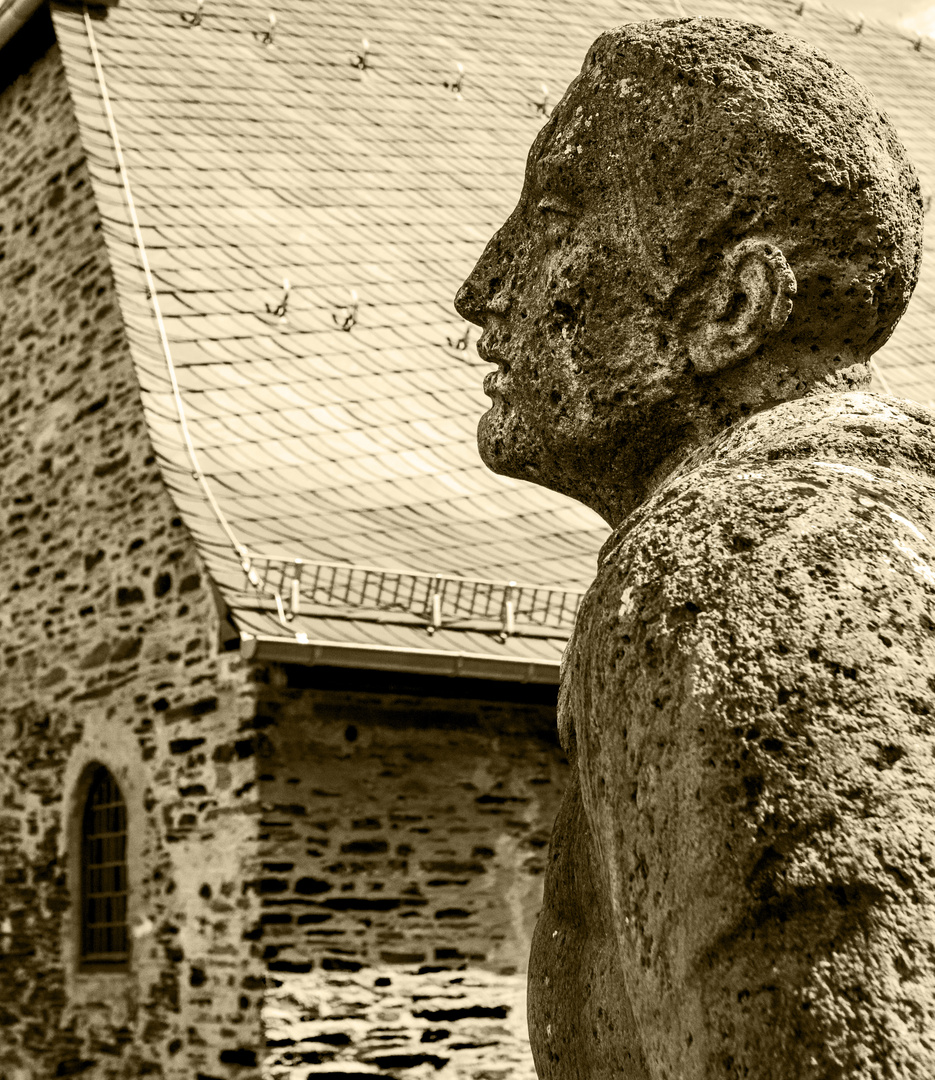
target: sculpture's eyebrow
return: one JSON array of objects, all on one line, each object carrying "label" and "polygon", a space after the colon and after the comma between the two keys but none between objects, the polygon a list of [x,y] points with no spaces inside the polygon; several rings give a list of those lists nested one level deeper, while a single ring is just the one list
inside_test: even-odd
[{"label": "sculpture's eyebrow", "polygon": [[552,194],[576,204],[578,200],[573,196],[577,186],[574,181],[571,164],[566,156],[552,151],[544,154],[536,161],[534,173],[537,188],[540,192]]},{"label": "sculpture's eyebrow", "polygon": [[551,186],[556,180],[560,181],[561,166],[563,163],[559,155],[553,152],[547,152],[538,158],[535,165],[535,175],[537,183],[541,187]]}]

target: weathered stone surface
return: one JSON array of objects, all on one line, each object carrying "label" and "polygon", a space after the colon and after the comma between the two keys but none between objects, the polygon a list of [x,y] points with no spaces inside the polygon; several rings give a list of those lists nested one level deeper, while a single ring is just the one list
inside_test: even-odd
[{"label": "weathered stone surface", "polygon": [[[604,864],[593,870],[602,883],[649,1076],[930,1076],[935,1065],[935,876],[932,869],[935,829],[935,489],[935,418],[902,402],[851,393],[806,398],[755,416],[714,441],[633,514],[609,542],[569,651],[559,729],[577,754],[584,805]],[[554,978],[557,953],[540,937],[538,964]]]},{"label": "weathered stone surface", "polygon": [[309,1064],[355,1077],[378,1067],[389,1074],[459,1080],[532,1080],[534,1073],[526,1031],[525,989],[528,948],[541,900],[549,831],[563,793],[568,767],[555,735],[555,706],[553,702],[484,700],[469,680],[417,680],[347,671],[340,677],[272,668],[258,704],[264,742],[259,765],[259,862],[246,883],[261,903],[258,924],[252,936],[269,970],[264,1024],[271,1051],[265,1067],[271,1077],[307,1077]]},{"label": "weathered stone surface", "polygon": [[614,528],[568,649],[559,705],[559,733],[575,769],[553,832],[545,900],[530,962],[530,1031],[539,1077],[651,1080],[929,1078],[935,1068],[935,417],[919,406],[866,393],[869,360],[905,308],[917,274],[921,235],[919,187],[892,128],[854,81],[814,52],[763,29],[720,19],[623,26],[602,36],[532,148],[521,200],[458,294],[459,311],[485,328],[478,350],[499,366],[484,384],[493,404],[478,428],[481,454],[492,468],[554,487],[596,508]]},{"label": "weathered stone surface", "polygon": [[462,316],[485,328],[477,350],[500,368],[484,380],[492,405],[479,424],[479,448],[491,469],[565,491],[616,524],[682,456],[685,446],[703,441],[752,412],[817,389],[851,389],[866,386],[868,356],[888,338],[915,284],[921,252],[922,203],[918,182],[890,125],[856,81],[803,44],[761,28],[724,19],[630,24],[602,35],[530,150],[523,190],[516,209],[489,244],[455,301]]}]

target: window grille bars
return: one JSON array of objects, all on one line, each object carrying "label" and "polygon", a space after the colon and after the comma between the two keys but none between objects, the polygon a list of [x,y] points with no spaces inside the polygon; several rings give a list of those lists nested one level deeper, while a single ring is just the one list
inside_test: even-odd
[{"label": "window grille bars", "polygon": [[81,959],[84,964],[126,964],[129,953],[127,919],[126,807],[118,786],[108,770],[101,765],[94,774],[85,805],[82,826],[82,892]]}]

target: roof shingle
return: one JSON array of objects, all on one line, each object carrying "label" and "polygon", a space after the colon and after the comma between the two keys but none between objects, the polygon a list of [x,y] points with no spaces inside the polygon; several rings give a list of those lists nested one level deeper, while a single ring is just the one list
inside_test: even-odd
[{"label": "roof shingle", "polygon": [[[544,82],[556,102],[596,34],[617,22],[677,14],[667,5],[615,0],[502,0],[495,5],[464,0],[374,0],[366,5],[337,0],[279,0],[273,46],[260,44],[270,9],[258,0],[209,0],[197,29],[181,20],[186,2],[125,0],[92,26],[200,471],[238,542],[256,558],[324,560],[497,580],[539,581],[574,590],[586,585],[607,528],[591,512],[554,493],[493,475],[477,460],[473,432],[486,403],[477,352],[450,346],[465,330],[451,305],[454,292],[519,193],[526,151],[540,123],[533,105]],[[208,563],[246,631],[291,633],[266,609],[259,613],[244,599],[241,563],[194,477],[130,219],[84,20],[74,8],[54,8],[54,19],[103,221],[152,437],[166,479]],[[935,50],[869,20],[857,34],[853,20],[810,3],[803,14],[788,0],[682,2],[690,13],[741,17],[804,37],[833,56],[877,94],[906,142],[928,195],[935,191]],[[907,316],[877,358],[887,389],[926,403],[935,399],[935,239],[929,226],[922,279]],[[512,650],[555,660],[561,643],[522,638],[502,643],[489,634],[450,629],[431,638],[415,627],[306,616],[300,632],[315,637],[497,653]],[[358,292],[357,324],[345,334],[335,321],[351,303],[350,288]],[[364,34],[371,43],[367,71],[352,66]],[[282,299],[284,276],[291,282],[286,318],[269,313]],[[466,68],[461,95],[448,88],[458,61]]]}]

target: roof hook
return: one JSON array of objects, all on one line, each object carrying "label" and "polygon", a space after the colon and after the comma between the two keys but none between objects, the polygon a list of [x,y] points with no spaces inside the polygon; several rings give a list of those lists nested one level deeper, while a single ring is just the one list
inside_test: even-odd
[{"label": "roof hook", "polygon": [[466,351],[470,342],[470,337],[471,331],[470,326],[467,326],[464,331],[461,337],[454,339],[447,337],[448,346],[456,351],[461,352]]},{"label": "roof hook", "polygon": [[369,59],[369,43],[366,37],[361,39],[361,49],[350,63],[361,71],[369,69],[372,66]]},{"label": "roof hook", "polygon": [[254,36],[259,42],[265,46],[270,46],[274,44],[274,34],[277,22],[277,18],[274,12],[269,12],[269,24],[266,30],[262,32],[258,31],[253,31]]},{"label": "roof hook", "polygon": [[549,116],[551,111],[549,103],[549,94],[547,85],[543,83],[540,86],[540,98],[529,103],[535,106],[537,116]]},{"label": "roof hook", "polygon": [[257,589],[260,584],[260,580],[256,570],[252,562],[248,549],[245,545],[239,545],[238,552],[241,557],[241,565],[248,580]]},{"label": "roof hook", "polygon": [[436,574],[431,589],[429,598],[430,602],[429,620],[426,631],[430,637],[442,626],[442,607],[444,586],[442,574]]},{"label": "roof hook", "polygon": [[200,26],[203,20],[203,14],[204,0],[196,0],[196,8],[193,13],[181,12],[181,20],[193,28]]},{"label": "roof hook", "polygon": [[514,635],[516,631],[515,619],[516,613],[516,606],[515,591],[518,584],[514,581],[510,581],[504,591],[503,607],[501,612],[502,620],[502,628],[497,637],[501,643],[505,643],[509,637]]},{"label": "roof hook", "polygon": [[916,40],[913,45],[914,51],[920,52],[922,48],[923,40],[923,35],[921,32],[917,32]]},{"label": "roof hook", "polygon": [[290,590],[290,613],[293,618],[300,613],[301,597],[301,589],[302,559],[295,559]]},{"label": "roof hook", "polygon": [[459,61],[456,65],[457,71],[457,76],[450,81],[446,80],[443,84],[446,88],[451,90],[457,97],[460,101],[463,86],[464,74],[464,65]]},{"label": "roof hook", "polygon": [[855,34],[861,34],[865,26],[866,21],[863,13],[858,13],[858,20],[855,26],[854,30]]},{"label": "roof hook", "polygon": [[795,12],[797,16],[802,17],[804,16],[806,4],[805,5],[805,0],[800,0]]},{"label": "roof hook", "polygon": [[349,289],[351,302],[332,313],[332,318],[336,326],[343,331],[348,332],[355,326],[358,320],[358,316],[359,302],[356,290]]},{"label": "roof hook", "polygon": [[290,291],[290,283],[288,278],[283,277],[283,295],[281,301],[275,308],[271,308],[267,301],[266,306],[267,313],[276,316],[282,321],[286,320],[288,303]]}]

